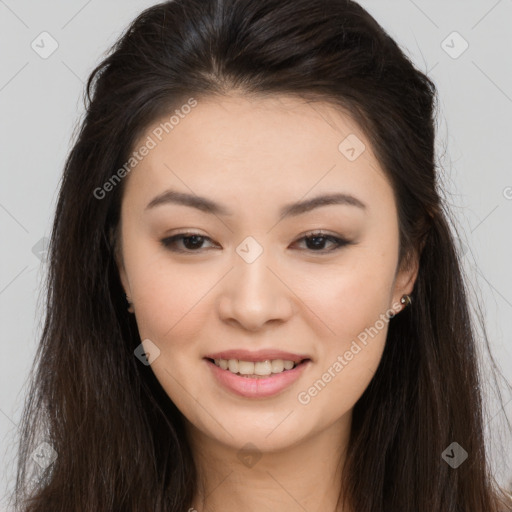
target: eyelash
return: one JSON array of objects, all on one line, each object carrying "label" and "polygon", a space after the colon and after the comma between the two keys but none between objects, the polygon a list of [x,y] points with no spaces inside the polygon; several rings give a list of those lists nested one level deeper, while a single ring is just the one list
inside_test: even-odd
[{"label": "eyelash", "polygon": [[[196,237],[205,240],[212,240],[208,237],[197,233],[187,232],[183,232],[161,240],[162,245],[167,249],[173,252],[182,253],[197,253],[201,252],[201,248],[194,250],[189,250],[177,249],[173,244],[180,240]],[[346,239],[337,237],[321,232],[313,232],[302,237],[297,241],[308,240],[316,238],[323,238],[335,244],[335,248],[331,249],[315,250],[310,249],[308,250],[314,253],[319,253],[323,254],[332,252],[337,250],[352,243]]]}]

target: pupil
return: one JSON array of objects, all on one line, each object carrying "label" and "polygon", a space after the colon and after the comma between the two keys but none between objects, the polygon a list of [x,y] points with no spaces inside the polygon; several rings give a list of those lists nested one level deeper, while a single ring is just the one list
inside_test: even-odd
[{"label": "pupil", "polygon": [[318,242],[319,239],[320,241],[320,243],[313,243],[311,244],[313,248],[318,248],[322,246],[325,242],[325,237],[321,236],[315,236],[317,237],[312,237],[308,239],[308,243],[314,240]]},{"label": "pupil", "polygon": [[[183,239],[185,246],[188,246],[187,241],[194,240],[193,244],[192,242],[192,247],[186,247],[189,248],[196,248],[201,246],[201,239],[202,237],[195,235],[187,237],[186,237]],[[194,243],[195,241],[195,245]]]}]

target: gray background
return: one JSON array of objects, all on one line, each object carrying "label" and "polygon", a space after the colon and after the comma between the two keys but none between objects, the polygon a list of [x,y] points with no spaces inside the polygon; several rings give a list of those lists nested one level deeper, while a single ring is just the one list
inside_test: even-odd
[{"label": "gray background", "polygon": [[[17,429],[25,394],[25,384],[41,330],[44,307],[41,290],[46,266],[44,260],[45,237],[49,236],[60,177],[73,130],[82,113],[82,92],[87,76],[128,23],[143,9],[157,2],[146,0],[56,0],[52,1],[0,0],[0,150],[1,160],[0,219],[2,244],[0,284],[1,346],[3,355],[0,359],[0,497],[13,485]],[[431,76],[439,89],[440,103],[438,142],[439,162],[443,168],[442,179],[448,201],[460,227],[464,264],[474,292],[480,299],[493,352],[508,381],[512,383],[512,326],[509,320],[512,315],[512,228],[512,176],[511,167],[512,61],[509,51],[512,44],[512,0],[445,1],[437,0],[366,0],[360,2],[398,42],[419,68]],[[498,446],[504,413],[490,395],[486,428],[499,481],[512,489],[512,444],[509,436],[504,437],[505,449]],[[512,420],[512,396],[505,392],[506,412]],[[51,50],[52,38],[59,47],[45,59],[40,55]],[[39,36],[46,31],[51,36]]]}]

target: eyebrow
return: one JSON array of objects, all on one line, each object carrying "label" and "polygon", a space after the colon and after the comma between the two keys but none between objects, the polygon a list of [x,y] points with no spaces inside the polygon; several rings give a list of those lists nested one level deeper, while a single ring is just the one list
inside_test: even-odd
[{"label": "eyebrow", "polygon": [[[152,199],[145,208],[145,211],[161,205],[170,204],[175,204],[187,206],[215,215],[228,216],[235,214],[224,206],[204,197],[172,190],[167,190]],[[343,193],[333,193],[318,196],[310,199],[288,204],[282,207],[280,211],[280,218],[299,215],[307,212],[319,207],[330,205],[347,205],[357,207],[363,210],[367,210],[367,205],[357,198],[349,194]]]}]

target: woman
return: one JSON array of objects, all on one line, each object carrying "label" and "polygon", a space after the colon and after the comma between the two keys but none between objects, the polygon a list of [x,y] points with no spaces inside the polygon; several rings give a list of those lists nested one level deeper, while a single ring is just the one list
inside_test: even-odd
[{"label": "woman", "polygon": [[51,242],[47,316],[30,397],[25,409],[17,491],[20,511],[211,511],[258,510],[371,512],[512,511],[512,500],[494,481],[487,459],[476,341],[458,257],[437,182],[434,148],[435,85],[412,63],[370,15],[355,2],[343,0],[177,0],[156,5],[140,15],[89,78],[87,113],[65,167]]}]

